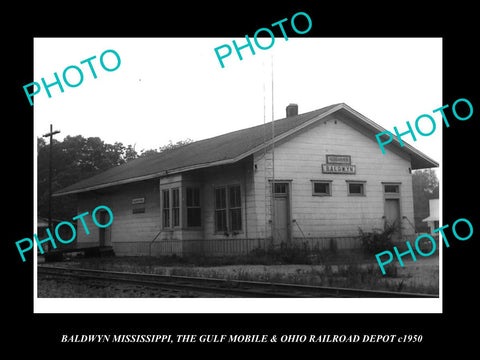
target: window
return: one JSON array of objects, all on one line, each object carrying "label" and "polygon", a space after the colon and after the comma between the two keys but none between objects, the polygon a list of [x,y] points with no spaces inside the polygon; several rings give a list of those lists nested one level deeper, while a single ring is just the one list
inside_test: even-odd
[{"label": "window", "polygon": [[215,188],[215,232],[242,231],[241,191],[240,185],[232,185],[230,186],[226,186]]},{"label": "window", "polygon": [[273,188],[273,192],[276,194],[287,194],[287,184],[285,183],[274,183],[272,184]]},{"label": "window", "polygon": [[162,191],[162,220],[163,228],[169,228],[170,226],[170,201],[169,192],[171,192],[167,189]]},{"label": "window", "polygon": [[219,232],[224,231],[228,231],[226,215],[227,211],[226,206],[226,187],[215,188],[215,231]]},{"label": "window", "polygon": [[200,189],[196,187],[186,187],[186,198],[187,220],[187,227],[197,227],[201,226],[201,218],[200,195]]},{"label": "window", "polygon": [[312,195],[317,196],[331,196],[331,181],[318,181],[314,180],[313,182],[312,180]]},{"label": "window", "polygon": [[359,182],[347,181],[348,193],[349,196],[365,196],[365,182]]},{"label": "window", "polygon": [[172,189],[172,227],[176,227],[180,225],[180,203],[179,192],[179,188],[176,188]]},{"label": "window", "polygon": [[384,187],[384,192],[387,193],[394,193],[398,194],[399,192],[399,185],[393,184],[385,184]]},{"label": "window", "polygon": [[239,185],[229,186],[229,211],[230,229],[233,231],[237,231],[241,230],[242,226],[241,211],[241,206],[240,187]]},{"label": "window", "polygon": [[400,197],[400,187],[401,183],[397,182],[387,183],[389,182],[382,182],[382,184],[384,192],[384,198],[387,199],[399,199]]}]

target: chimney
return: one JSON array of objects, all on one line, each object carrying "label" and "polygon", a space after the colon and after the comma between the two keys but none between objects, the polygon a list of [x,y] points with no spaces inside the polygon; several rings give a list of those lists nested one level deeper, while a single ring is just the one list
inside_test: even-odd
[{"label": "chimney", "polygon": [[298,115],[298,105],[296,104],[290,103],[286,108],[286,116],[289,117]]}]

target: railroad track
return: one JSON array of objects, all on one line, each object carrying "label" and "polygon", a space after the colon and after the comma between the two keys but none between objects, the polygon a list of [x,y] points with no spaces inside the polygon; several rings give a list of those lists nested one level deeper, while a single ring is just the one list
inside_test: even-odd
[{"label": "railroad track", "polygon": [[220,295],[225,296],[248,297],[270,297],[281,298],[285,297],[292,298],[312,297],[375,298],[435,298],[439,296],[425,294],[355,289],[276,283],[266,282],[194,277],[125,272],[85,269],[39,265],[37,269],[39,276],[46,276],[56,278],[71,278],[112,282],[116,282],[154,287]]}]

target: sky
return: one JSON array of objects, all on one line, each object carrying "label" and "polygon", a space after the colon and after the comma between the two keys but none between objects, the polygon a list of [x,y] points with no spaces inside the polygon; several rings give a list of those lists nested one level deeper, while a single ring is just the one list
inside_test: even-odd
[{"label": "sky", "polygon": [[[436,132],[427,137],[418,136],[415,143],[408,134],[404,140],[436,161],[441,163],[441,114],[431,112],[442,106],[442,38],[331,38],[289,37],[288,41],[277,37],[271,49],[261,50],[253,43],[255,55],[247,48],[241,50],[243,61],[238,58],[231,41],[235,39],[240,46],[247,43],[245,38],[34,38],[34,81],[40,83],[43,77],[47,84],[54,82],[54,71],[61,80],[64,69],[74,64],[83,71],[84,81],[77,87],[68,87],[62,82],[64,89],[63,94],[56,85],[49,87],[52,97],[48,98],[44,87],[34,98],[34,117],[36,137],[48,133],[50,124],[61,133],[54,136],[60,141],[67,135],[97,136],[108,143],[121,142],[125,145],[134,145],[138,152],[189,138],[199,140],[260,124],[273,118],[277,119],[285,117],[285,108],[290,103],[297,103],[301,113],[343,102],[391,132],[395,126],[401,131],[407,131],[407,120],[414,126],[416,118],[423,114],[430,114],[437,122]],[[121,63],[117,70],[109,72],[102,68],[99,61],[100,55],[107,50],[114,50],[120,55]],[[213,49],[225,44],[232,46],[232,54],[223,60],[226,67],[221,67]],[[112,68],[117,64],[112,52],[104,56],[106,66]],[[67,77],[72,84],[80,81],[75,70],[68,70]],[[80,61],[96,56],[91,62],[97,76],[95,80],[87,64]],[[426,122],[419,125],[427,133],[432,127]],[[259,39],[264,47],[270,39]]]}]

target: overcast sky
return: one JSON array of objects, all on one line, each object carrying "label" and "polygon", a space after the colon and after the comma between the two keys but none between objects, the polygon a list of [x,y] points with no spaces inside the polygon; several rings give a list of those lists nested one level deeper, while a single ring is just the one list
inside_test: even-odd
[{"label": "overcast sky", "polygon": [[[125,145],[135,145],[136,150],[150,149],[188,138],[199,140],[263,123],[265,117],[271,121],[272,57],[273,59],[274,119],[285,118],[285,107],[290,103],[298,103],[300,114],[332,104],[343,102],[393,133],[393,126],[405,131],[407,120],[414,126],[415,119],[422,114],[431,114],[437,121],[437,131],[430,137],[417,136],[416,143],[408,136],[403,139],[436,161],[441,162],[441,116],[431,112],[442,105],[442,39],[435,38],[291,38],[287,41],[283,38],[276,38],[274,45],[268,50],[255,49],[255,56],[247,48],[242,50],[243,61],[235,53],[224,59],[225,68],[221,68],[213,49],[225,43],[233,47],[231,38],[35,38],[34,45],[34,81],[39,82],[44,78],[47,84],[54,81],[54,71],[61,79],[64,68],[71,65],[79,66],[83,70],[84,80],[80,86],[73,88],[64,85],[64,94],[55,86],[51,87],[52,98],[48,98],[44,88],[34,99],[34,115],[36,136],[40,136],[49,131],[49,124],[62,132],[54,137],[60,140],[69,135],[97,136],[108,143],[121,142]],[[109,48],[120,54],[121,64],[117,71],[107,72],[99,64],[100,55]],[[79,62],[96,55],[92,63],[98,76],[94,80],[88,65]],[[117,62],[111,53],[104,56],[108,67],[112,67]],[[70,70],[67,78],[73,83],[78,82],[74,70]],[[235,38],[239,45],[245,44],[245,38]],[[427,123],[422,128],[426,133],[431,129]],[[264,116],[264,92],[266,101],[266,113]],[[261,39],[261,44],[268,44],[267,39]]]}]

